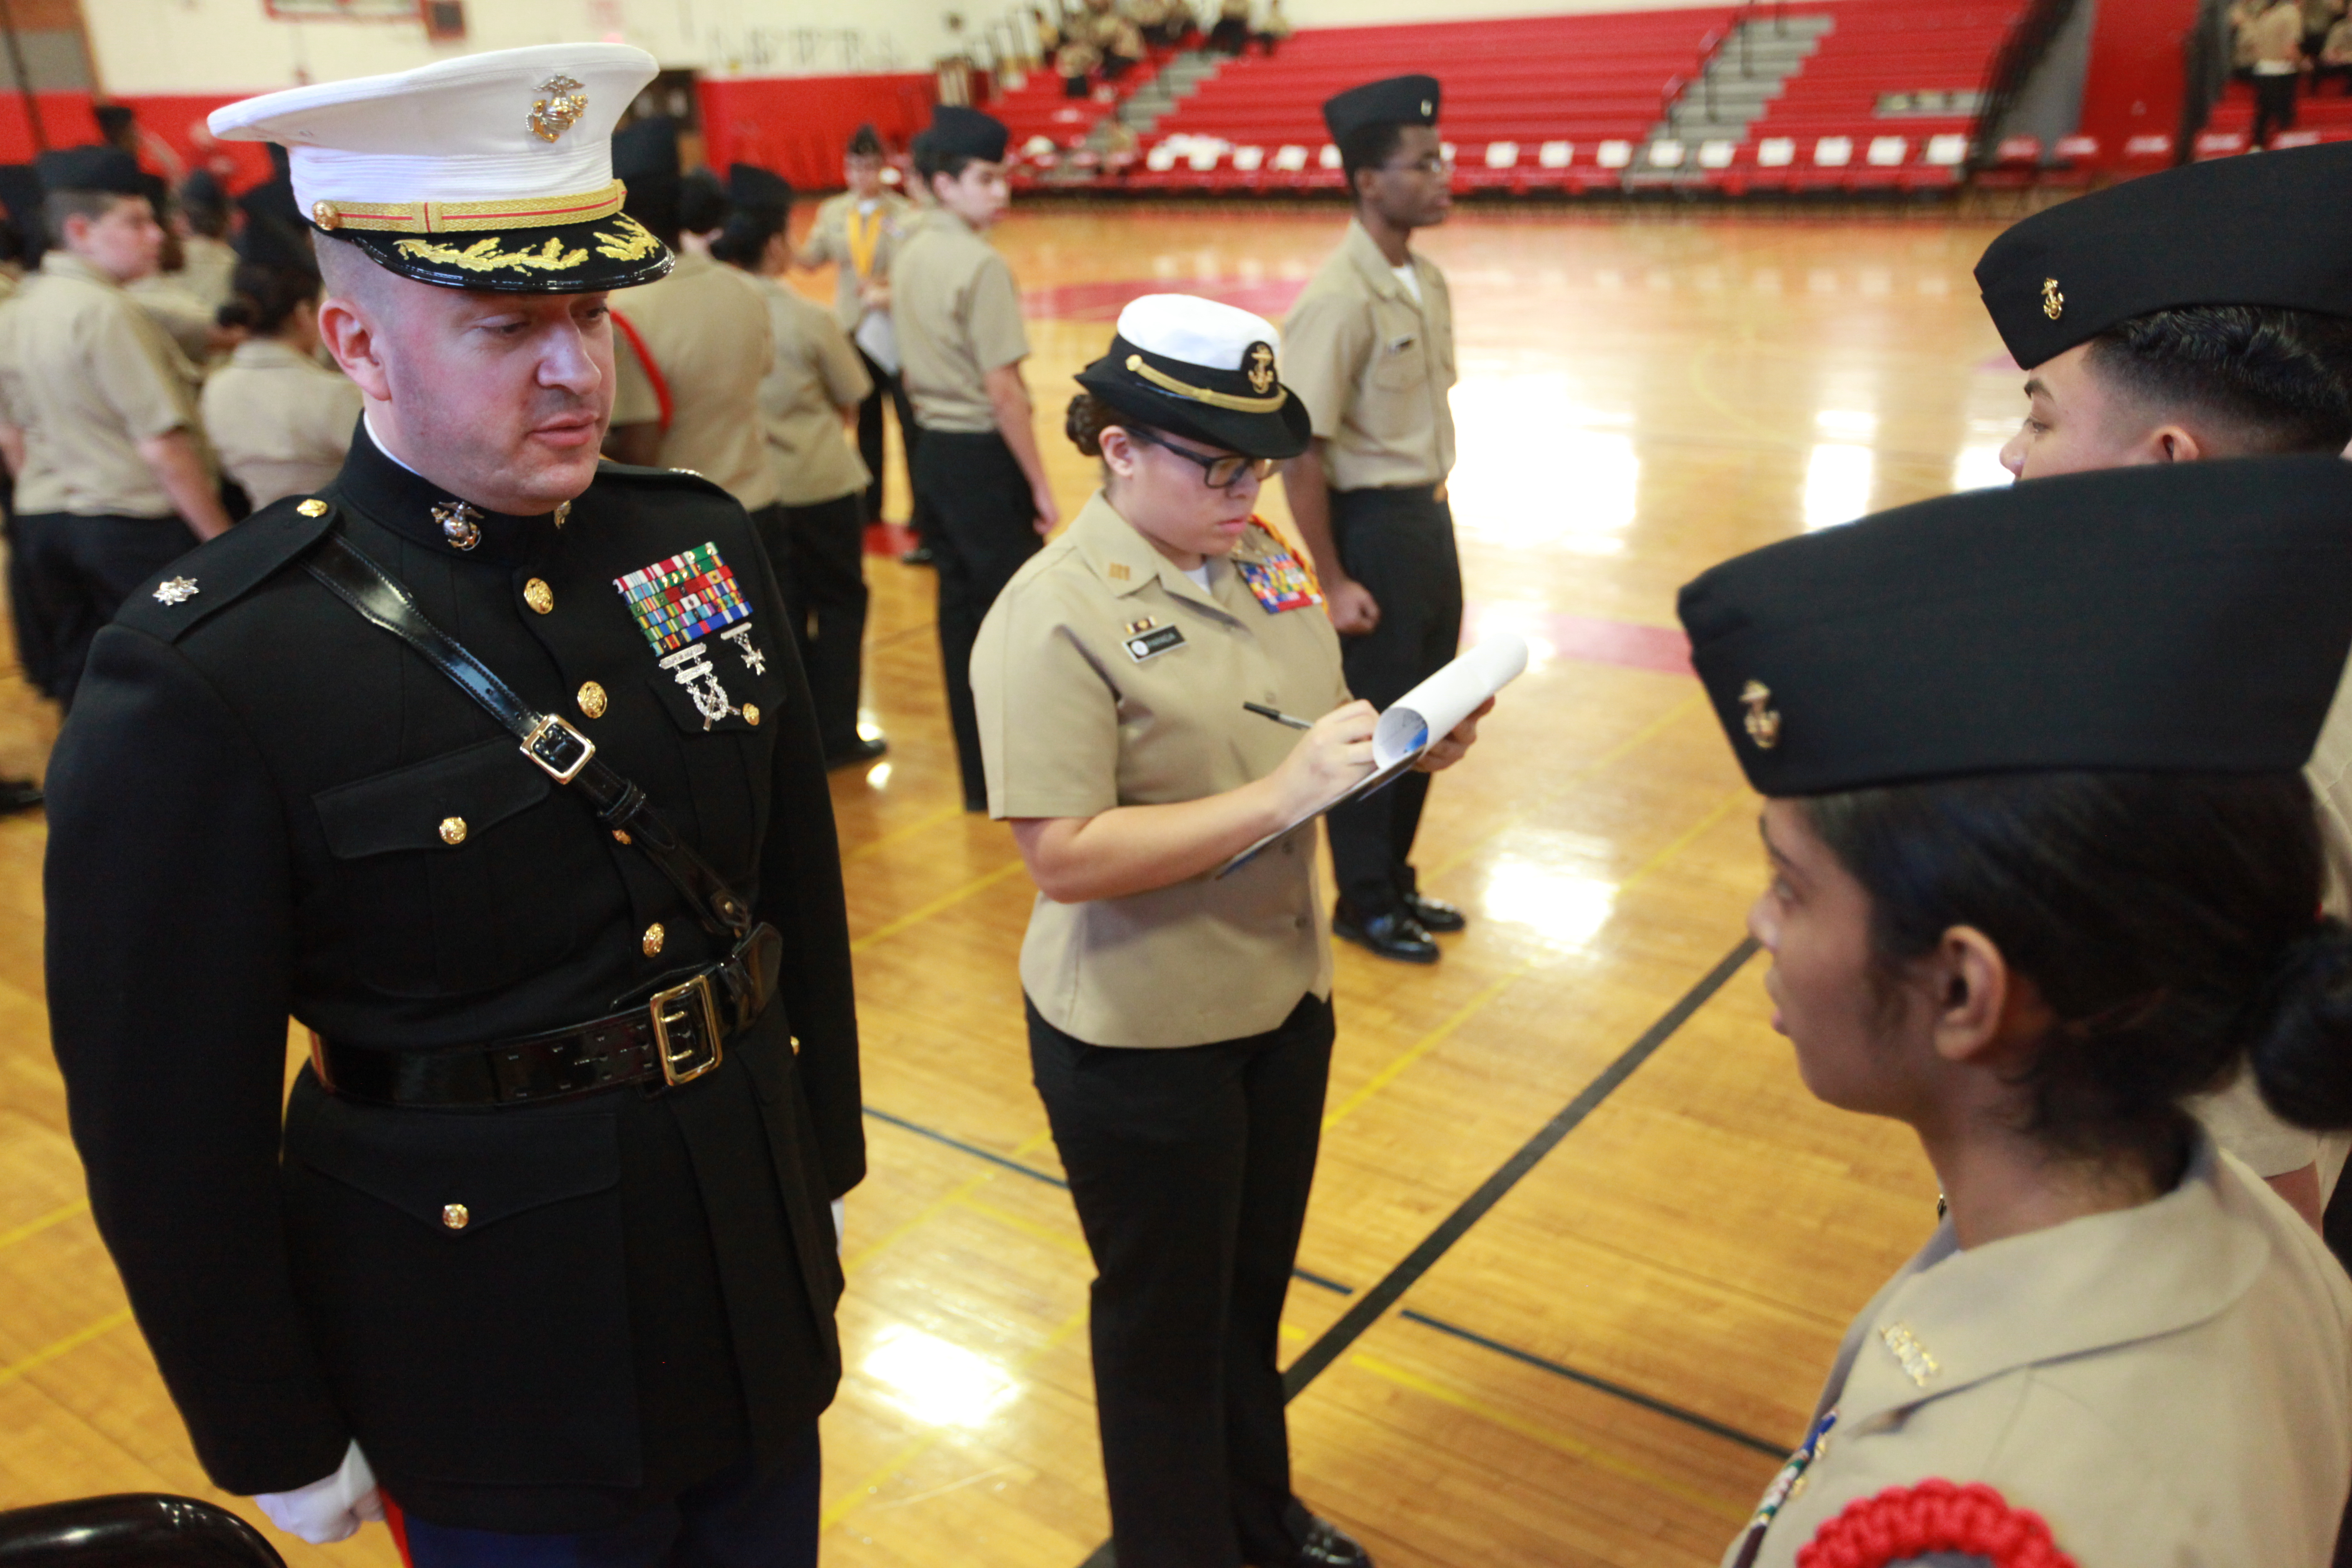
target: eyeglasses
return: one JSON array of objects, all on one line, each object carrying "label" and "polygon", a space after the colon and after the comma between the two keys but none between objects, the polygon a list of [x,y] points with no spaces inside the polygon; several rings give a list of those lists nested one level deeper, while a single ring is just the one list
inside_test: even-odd
[{"label": "eyeglasses", "polygon": [[1271,476],[1276,465],[1274,459],[1232,455],[1201,454],[1175,445],[1140,426],[1122,426],[1131,440],[1160,447],[1200,467],[1209,489],[1230,489],[1247,473],[1262,481]]}]

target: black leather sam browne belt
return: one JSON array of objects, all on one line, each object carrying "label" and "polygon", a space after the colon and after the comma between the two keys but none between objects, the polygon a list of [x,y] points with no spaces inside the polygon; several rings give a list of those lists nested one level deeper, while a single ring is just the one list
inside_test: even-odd
[{"label": "black leather sam browne belt", "polygon": [[764,1011],[774,992],[782,941],[772,926],[752,923],[750,907],[654,808],[643,790],[599,759],[594,743],[558,715],[534,710],[474,655],[428,619],[399,584],[340,533],[322,538],[306,566],[310,574],[367,620],[401,638],[518,738],[522,753],[559,784],[578,790],[593,806],[600,823],[646,856],[680,892],[707,929],[733,944],[728,958],[653,995],[646,1004],[576,1026],[490,1045],[426,1052],[386,1050],[318,1040],[313,1065],[329,1090],[352,1098],[409,1107],[481,1107],[543,1101],[656,1079],[664,1089],[693,1080],[720,1065],[725,1038],[749,1027]]}]

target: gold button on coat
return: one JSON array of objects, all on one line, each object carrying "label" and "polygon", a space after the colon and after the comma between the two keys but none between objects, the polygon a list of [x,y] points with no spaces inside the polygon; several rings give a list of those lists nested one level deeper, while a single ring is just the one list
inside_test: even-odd
[{"label": "gold button on coat", "polygon": [[551,614],[553,607],[552,591],[543,580],[534,577],[526,582],[523,593],[527,604],[537,613],[543,615]]},{"label": "gold button on coat", "polygon": [[446,1227],[453,1231],[460,1231],[467,1227],[470,1220],[469,1211],[466,1205],[454,1203],[444,1205],[442,1212],[442,1222]]},{"label": "gold button on coat", "polygon": [[585,716],[592,719],[601,718],[606,711],[608,704],[607,693],[600,684],[593,680],[582,684],[577,694],[578,705]]},{"label": "gold button on coat", "polygon": [[663,950],[666,941],[666,931],[662,923],[656,922],[647,927],[642,938],[642,949],[646,957],[657,956]]},{"label": "gold button on coat", "polygon": [[438,834],[444,842],[454,847],[465,842],[468,830],[467,822],[462,816],[453,816],[444,819],[439,826]]},{"label": "gold button on coat", "polygon": [[757,705],[746,703],[742,706],[741,712],[746,723],[756,728],[761,723],[761,713]]}]

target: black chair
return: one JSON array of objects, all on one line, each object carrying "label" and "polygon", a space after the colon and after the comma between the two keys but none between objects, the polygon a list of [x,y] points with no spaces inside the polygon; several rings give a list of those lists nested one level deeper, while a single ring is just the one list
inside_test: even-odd
[{"label": "black chair", "polygon": [[0,1568],[285,1568],[282,1558],[263,1537],[242,1519],[212,1504],[187,1497],[136,1492],[71,1500],[0,1512]]}]

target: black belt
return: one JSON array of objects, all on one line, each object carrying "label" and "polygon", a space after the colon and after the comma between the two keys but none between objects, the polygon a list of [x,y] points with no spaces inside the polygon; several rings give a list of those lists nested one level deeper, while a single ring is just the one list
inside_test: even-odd
[{"label": "black belt", "polygon": [[746,1028],[763,1013],[773,989],[782,939],[764,924],[738,953],[679,984],[656,992],[646,1005],[569,1027],[490,1045],[436,1050],[386,1050],[313,1038],[312,1064],[326,1089],[342,1098],[411,1108],[483,1108],[569,1098],[636,1082],[665,1089],[688,1082],[719,1067],[725,1041]]}]

